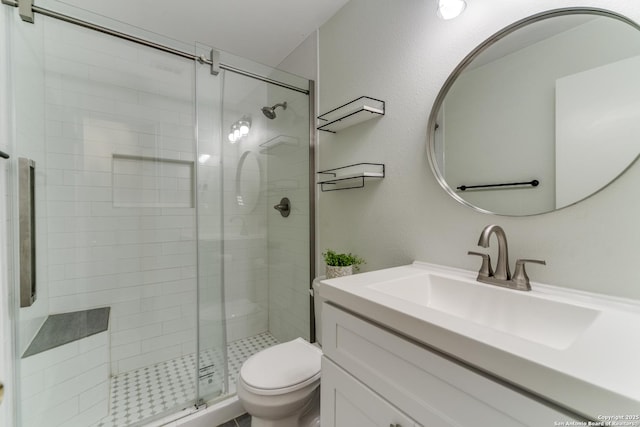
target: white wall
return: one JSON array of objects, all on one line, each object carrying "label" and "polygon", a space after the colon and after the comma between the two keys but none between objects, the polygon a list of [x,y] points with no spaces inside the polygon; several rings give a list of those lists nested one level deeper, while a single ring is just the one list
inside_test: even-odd
[{"label": "white wall", "polygon": [[277,66],[278,69],[315,81],[317,78],[317,54],[318,32],[316,31],[310,35]]},{"label": "white wall", "polygon": [[467,256],[466,251],[476,249],[478,235],[486,224],[501,224],[507,232],[512,263],[517,258],[544,258],[548,265],[530,268],[529,274],[535,281],[632,298],[640,298],[640,272],[636,267],[640,242],[640,195],[635,188],[640,176],[640,165],[635,165],[608,188],[580,204],[552,213],[537,216],[516,218],[479,214],[453,200],[442,190],[430,171],[426,154],[427,120],[438,91],[453,69],[473,48],[497,31],[515,21],[539,12],[564,6],[588,6],[612,9],[640,22],[640,4],[621,0],[603,0],[469,1],[465,13],[451,22],[437,19],[435,1],[413,0],[390,2],[383,0],[352,0],[320,29],[320,114],[362,94],[387,100],[387,115],[333,135],[320,134],[320,164],[324,169],[363,161],[386,163],[387,176],[383,181],[370,183],[364,189],[321,193],[319,210],[319,245],[356,253],[367,260],[364,270],[373,270],[421,260],[474,270],[479,267],[477,259]]}]

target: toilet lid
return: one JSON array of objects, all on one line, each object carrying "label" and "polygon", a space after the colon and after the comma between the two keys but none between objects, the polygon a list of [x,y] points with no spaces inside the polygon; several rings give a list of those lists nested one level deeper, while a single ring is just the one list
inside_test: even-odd
[{"label": "toilet lid", "polygon": [[317,380],[320,376],[322,350],[301,338],[268,348],[255,354],[245,361],[240,371],[241,380],[254,392],[260,394],[281,394],[299,389]]}]

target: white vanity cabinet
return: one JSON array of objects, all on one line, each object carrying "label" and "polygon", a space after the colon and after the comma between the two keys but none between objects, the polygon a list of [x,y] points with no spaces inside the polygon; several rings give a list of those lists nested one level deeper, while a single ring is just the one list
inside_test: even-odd
[{"label": "white vanity cabinet", "polygon": [[397,334],[325,302],[323,309],[323,350],[321,400],[321,413],[322,427],[365,426],[397,427],[418,426],[438,427],[443,426],[487,426],[498,427],[567,425],[567,421],[582,421],[542,401],[451,360]]}]

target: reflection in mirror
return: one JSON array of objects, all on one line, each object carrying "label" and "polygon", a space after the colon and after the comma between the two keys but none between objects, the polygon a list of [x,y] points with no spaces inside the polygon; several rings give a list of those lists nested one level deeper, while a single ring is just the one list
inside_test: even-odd
[{"label": "reflection in mirror", "polygon": [[[637,157],[640,151],[640,33],[637,25],[617,15],[602,11],[586,10],[565,10],[545,13],[520,22],[489,39],[465,59],[448,80],[437,99],[430,120],[429,157],[432,168],[442,186],[457,200],[480,211],[508,215],[531,215],[552,211],[578,202],[598,191],[619,176]],[[538,181],[538,185],[502,185],[527,182]]]},{"label": "reflection in mirror", "polygon": [[240,212],[245,213],[249,213],[254,210],[259,200],[261,185],[261,177],[260,162],[257,155],[250,151],[245,151],[241,156],[236,171],[236,178],[235,182],[236,188],[236,203]]}]

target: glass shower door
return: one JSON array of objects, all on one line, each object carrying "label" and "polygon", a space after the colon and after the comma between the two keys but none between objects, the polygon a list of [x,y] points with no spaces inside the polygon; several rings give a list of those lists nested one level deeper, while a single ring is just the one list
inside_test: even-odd
[{"label": "glass shower door", "polygon": [[[200,247],[212,247],[215,253],[200,250],[200,270],[223,271],[222,276],[210,276],[210,281],[223,283],[223,302],[215,299],[221,294],[213,292],[211,298],[201,299],[200,343],[203,349],[211,346],[202,343],[210,337],[215,342],[220,342],[210,334],[218,332],[217,324],[212,329],[208,327],[213,320],[204,313],[213,312],[222,316],[226,346],[218,351],[227,353],[225,394],[235,393],[236,379],[242,363],[251,355],[263,348],[299,337],[310,339],[310,307],[308,290],[310,286],[310,240],[309,109],[308,80],[222,52],[220,60],[222,64],[231,64],[268,79],[262,79],[224,68],[216,78],[221,86],[210,87],[205,93],[200,88],[213,84],[207,68],[199,75],[197,97],[216,98],[220,92],[220,110],[211,109],[214,119],[198,114],[199,128],[213,120],[217,145],[213,141],[207,145],[200,136],[198,156],[203,161],[199,166],[199,212]],[[273,208],[287,198],[291,207],[287,216]],[[208,204],[216,200],[222,205],[222,210],[208,213]],[[201,276],[200,295],[205,295],[208,281]],[[202,309],[203,304],[210,304],[214,309]],[[211,177],[223,177],[217,182]]]},{"label": "glass shower door", "polygon": [[[20,157],[33,167],[36,293],[30,304],[15,303],[19,426],[90,426],[137,425],[233,393],[238,369],[247,356],[267,346],[299,336],[309,338],[310,233],[309,158],[309,99],[305,90],[291,90],[286,84],[306,89],[308,81],[222,52],[222,61],[274,80],[266,81],[226,69],[214,78],[208,66],[40,15],[34,24],[24,24],[15,13],[13,17],[12,58],[16,137],[9,165],[16,184]],[[126,25],[96,16],[92,21],[127,33]],[[288,217],[273,208],[286,196],[292,205]],[[15,261],[12,271],[21,271],[18,238],[12,242]],[[18,237],[20,213],[12,207],[12,234]],[[14,273],[14,294],[20,295],[20,282]]]},{"label": "glass shower door", "polygon": [[[134,425],[191,407],[197,400],[198,257],[196,189],[195,86],[194,62],[42,16],[33,24],[21,23],[16,12],[13,24],[13,82],[16,95],[16,140],[11,161],[15,177],[19,157],[35,163],[36,297],[30,306],[16,307],[19,420],[21,426]],[[14,235],[18,235],[19,211],[13,213]],[[15,277],[15,294],[19,294],[19,277]],[[222,342],[223,333],[209,335]],[[14,271],[20,271],[18,255]],[[212,389],[222,390],[220,383]]]},{"label": "glass shower door", "polygon": [[[196,64],[196,112],[197,134],[197,194],[198,266],[198,346],[199,362],[197,375],[198,395],[199,402],[206,402],[226,393],[228,386],[227,379],[225,313],[223,294],[223,256],[222,205],[221,125],[223,76],[213,76],[208,65]],[[197,44],[195,52],[209,52],[212,48]]]}]

